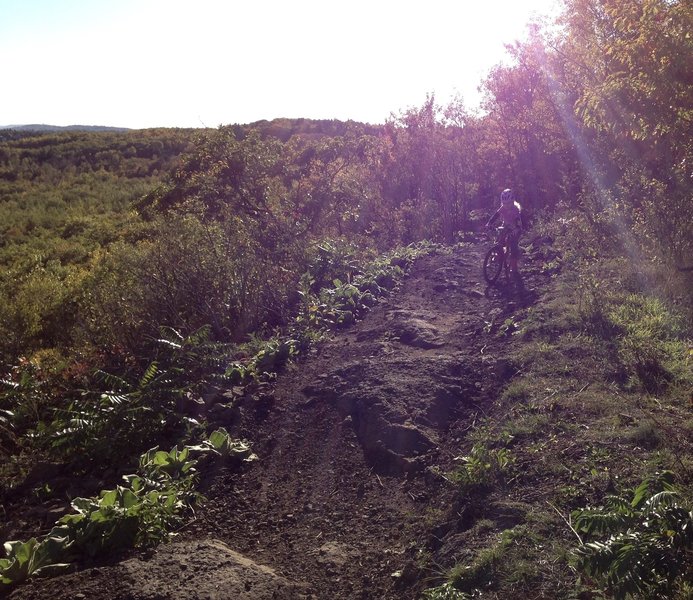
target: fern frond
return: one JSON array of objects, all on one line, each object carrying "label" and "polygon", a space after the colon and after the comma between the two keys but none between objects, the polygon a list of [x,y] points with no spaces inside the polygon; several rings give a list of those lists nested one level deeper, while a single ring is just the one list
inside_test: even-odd
[{"label": "fern frond", "polygon": [[605,506],[611,511],[621,511],[629,514],[632,513],[631,505],[630,501],[626,498],[622,496],[613,495],[609,495],[605,497],[604,502]]},{"label": "fern frond", "polygon": [[180,346],[184,343],[185,339],[183,335],[173,327],[165,326],[159,326],[159,333],[162,339],[156,341],[161,341]]},{"label": "fern frond", "polygon": [[595,540],[580,545],[575,551],[579,568],[604,581],[615,598],[623,599],[631,595],[640,595],[650,598],[668,598],[677,581],[686,571],[693,545],[693,511],[680,505],[680,496],[673,486],[673,474],[664,472],[645,479],[634,491],[632,502],[626,502],[615,496],[607,499],[610,510],[604,508],[575,511],[573,515],[576,527],[589,534],[610,535],[605,541]]},{"label": "fern frond", "polygon": [[677,492],[670,490],[665,490],[660,492],[656,493],[646,500],[645,504],[646,510],[657,510],[658,508],[670,506],[676,503],[679,498],[679,494]]},{"label": "fern frond", "polygon": [[97,378],[107,385],[107,386],[118,390],[124,392],[130,389],[130,384],[126,380],[122,378],[107,372],[101,370],[97,370],[96,373]]},{"label": "fern frond", "polygon": [[14,390],[18,389],[20,386],[19,384],[13,381],[6,379],[4,379],[0,378],[0,384],[4,386],[8,387]]},{"label": "fern frond", "polygon": [[211,337],[211,327],[208,325],[204,325],[194,332],[189,335],[185,338],[184,343],[187,346],[192,346],[194,347],[199,346],[209,341]]},{"label": "fern frond", "polygon": [[138,388],[141,390],[147,387],[154,379],[159,371],[159,369],[157,361],[153,361],[147,368],[141,378],[138,384]]},{"label": "fern frond", "polygon": [[160,338],[156,340],[154,340],[158,343],[169,347],[175,350],[179,350],[183,346],[181,344],[164,338]]},{"label": "fern frond", "polygon": [[119,394],[111,392],[106,392],[100,395],[101,403],[102,407],[111,407],[120,405],[124,403],[128,400],[128,396],[124,394]]},{"label": "fern frond", "polygon": [[626,528],[633,520],[632,514],[615,511],[606,511],[599,509],[588,509],[581,511],[577,511],[572,514],[576,529],[585,533],[598,535],[620,530]]},{"label": "fern frond", "polygon": [[658,492],[665,490],[671,491],[673,489],[674,479],[673,473],[669,471],[664,471],[655,474],[644,479],[643,481],[635,490],[631,504],[632,508],[640,508],[644,501],[649,497]]}]

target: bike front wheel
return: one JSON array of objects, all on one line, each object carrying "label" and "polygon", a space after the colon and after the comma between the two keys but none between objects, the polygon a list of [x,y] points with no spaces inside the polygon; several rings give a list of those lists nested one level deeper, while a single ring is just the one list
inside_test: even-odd
[{"label": "bike front wheel", "polygon": [[484,259],[483,270],[484,277],[489,284],[495,283],[502,272],[505,261],[505,254],[502,246],[496,245],[488,251]]}]

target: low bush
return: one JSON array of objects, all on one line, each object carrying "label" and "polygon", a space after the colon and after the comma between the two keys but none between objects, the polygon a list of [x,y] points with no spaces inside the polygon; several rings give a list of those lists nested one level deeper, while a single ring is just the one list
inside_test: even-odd
[{"label": "low bush", "polygon": [[124,476],[124,483],[111,490],[104,490],[96,498],[77,498],[72,501],[73,512],[59,519],[48,535],[39,540],[33,538],[26,542],[12,541],[4,543],[6,557],[0,560],[0,590],[24,581],[30,577],[54,573],[69,567],[71,563],[82,558],[114,553],[133,547],[147,547],[166,540],[174,527],[180,523],[185,513],[200,498],[195,488],[197,482],[196,457],[207,453],[246,460],[254,459],[247,444],[231,439],[226,431],[222,429],[212,433],[208,440],[197,446],[174,447],[168,452],[154,448],[140,456],[138,473]]},{"label": "low bush", "polygon": [[577,568],[606,585],[617,600],[639,595],[650,598],[691,597],[683,594],[684,588],[691,592],[689,584],[693,579],[693,563],[689,560],[693,549],[693,510],[685,504],[680,494],[673,484],[673,473],[663,472],[647,478],[627,496],[623,495],[606,496],[604,506],[575,511],[572,516],[575,528],[588,538],[575,551]]}]

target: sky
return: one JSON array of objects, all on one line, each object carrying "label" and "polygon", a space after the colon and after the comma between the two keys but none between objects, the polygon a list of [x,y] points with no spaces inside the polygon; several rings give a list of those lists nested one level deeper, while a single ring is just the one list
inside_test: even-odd
[{"label": "sky", "polygon": [[421,106],[431,92],[443,105],[457,95],[472,109],[482,98],[477,88],[493,65],[505,60],[505,44],[526,37],[526,23],[533,17],[556,13],[556,0],[59,0],[0,0],[0,60],[3,84],[0,99],[0,124],[103,125],[136,128],[163,127],[209,127],[283,117],[352,120],[376,124],[409,107]]}]

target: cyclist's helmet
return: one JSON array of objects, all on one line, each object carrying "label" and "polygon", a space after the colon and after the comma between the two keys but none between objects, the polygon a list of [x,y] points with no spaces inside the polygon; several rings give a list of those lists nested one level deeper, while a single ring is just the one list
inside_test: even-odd
[{"label": "cyclist's helmet", "polygon": [[506,189],[502,191],[500,198],[501,204],[507,205],[508,204],[512,204],[514,201],[514,195],[511,189]]}]

